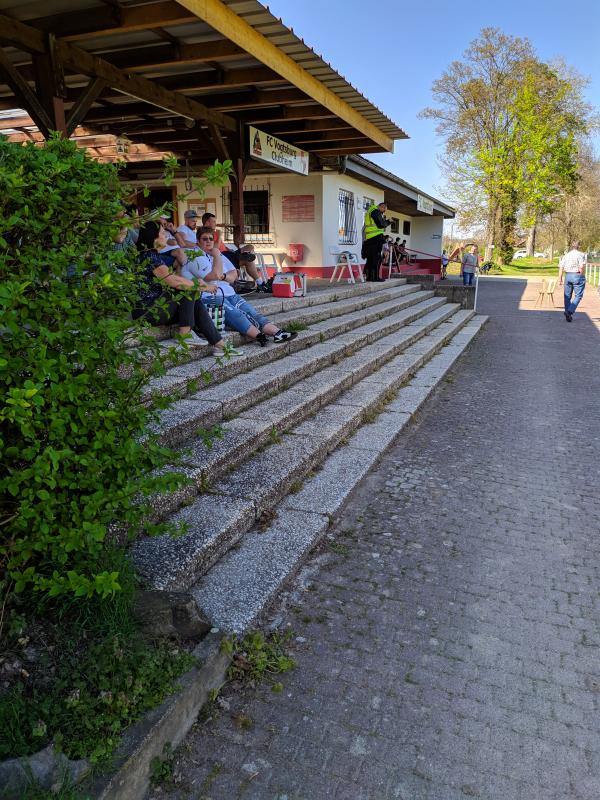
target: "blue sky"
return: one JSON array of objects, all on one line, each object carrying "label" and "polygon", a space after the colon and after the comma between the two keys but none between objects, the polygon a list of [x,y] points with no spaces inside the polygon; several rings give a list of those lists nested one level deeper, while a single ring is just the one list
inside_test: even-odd
[{"label": "blue sky", "polygon": [[[373,160],[413,184],[443,199],[451,200],[444,188],[435,156],[441,151],[441,142],[435,134],[433,121],[417,119],[418,111],[432,103],[431,84],[453,60],[462,59],[464,51],[483,27],[494,26],[511,35],[528,37],[541,58],[547,60],[559,57],[592,80],[586,93],[588,101],[600,108],[600,0],[510,0],[492,4],[478,0],[428,0],[424,2],[368,2],[356,0],[267,0],[272,13],[277,16],[390,118],[408,133],[411,139],[396,142],[394,154],[369,155]],[[600,155],[600,137],[596,137],[596,152]]]}]

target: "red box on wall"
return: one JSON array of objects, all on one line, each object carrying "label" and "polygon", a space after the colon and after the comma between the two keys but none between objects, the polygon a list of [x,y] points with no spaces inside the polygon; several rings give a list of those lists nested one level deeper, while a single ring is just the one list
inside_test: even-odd
[{"label": "red box on wall", "polygon": [[294,262],[298,262],[303,260],[304,256],[304,245],[299,243],[290,243],[288,246],[288,258]]}]

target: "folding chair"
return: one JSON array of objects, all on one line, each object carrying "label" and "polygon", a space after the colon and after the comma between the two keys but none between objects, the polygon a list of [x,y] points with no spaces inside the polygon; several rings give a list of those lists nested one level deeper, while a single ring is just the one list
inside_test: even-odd
[{"label": "folding chair", "polygon": [[352,284],[356,283],[353,268],[356,267],[359,275],[359,281],[364,284],[365,280],[362,269],[362,265],[355,254],[347,250],[343,250],[337,251],[332,249],[332,255],[336,255],[336,263],[329,283],[338,282],[343,278],[345,268],[348,272],[347,282]]}]

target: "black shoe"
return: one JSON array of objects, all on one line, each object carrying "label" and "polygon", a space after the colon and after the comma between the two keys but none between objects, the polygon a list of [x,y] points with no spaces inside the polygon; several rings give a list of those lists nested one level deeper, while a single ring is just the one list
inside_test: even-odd
[{"label": "black shoe", "polygon": [[261,332],[256,338],[256,341],[259,343],[261,347],[265,347],[267,344],[267,338],[265,334]]},{"label": "black shoe", "polygon": [[564,314],[567,322],[572,322],[572,314],[566,311],[565,310]]},{"label": "black shoe", "polygon": [[280,330],[274,335],[273,339],[275,343],[279,343],[296,338],[297,336],[297,332],[293,331]]}]

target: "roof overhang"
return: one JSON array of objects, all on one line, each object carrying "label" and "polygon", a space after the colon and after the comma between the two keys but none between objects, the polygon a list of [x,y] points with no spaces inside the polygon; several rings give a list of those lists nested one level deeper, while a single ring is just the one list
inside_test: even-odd
[{"label": "roof overhang", "polygon": [[370,184],[384,190],[384,196],[390,210],[405,214],[412,217],[423,216],[431,216],[417,208],[418,196],[424,197],[433,203],[433,215],[450,219],[455,217],[456,210],[422,190],[407,183],[399,177],[368,160],[359,156],[350,156],[346,163],[346,172],[352,174]]},{"label": "roof overhang", "polygon": [[[315,158],[393,150],[393,142],[407,135],[256,0],[101,0],[59,0],[51,4],[35,0],[25,0],[6,8],[0,19],[0,109],[23,108],[28,114],[14,119],[13,138],[21,141],[60,125],[60,113],[67,134],[77,133],[81,125],[98,134],[124,135],[157,151],[175,152],[197,162],[244,155],[243,126],[251,124],[311,153]],[[44,14],[50,4],[55,13]]]}]

